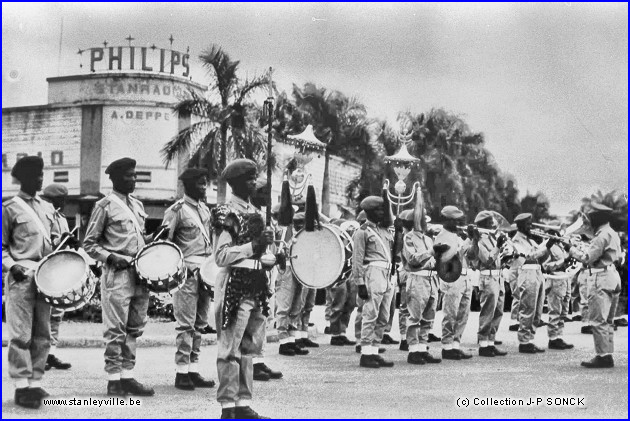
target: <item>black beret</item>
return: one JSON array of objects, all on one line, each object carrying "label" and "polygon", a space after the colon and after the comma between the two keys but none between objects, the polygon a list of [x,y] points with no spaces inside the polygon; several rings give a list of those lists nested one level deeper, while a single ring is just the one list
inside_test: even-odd
[{"label": "black beret", "polygon": [[136,160],[131,158],[125,157],[114,161],[109,164],[105,171],[105,174],[113,175],[122,173],[128,170],[136,167]]},{"label": "black beret", "polygon": [[533,218],[532,214],[530,213],[521,213],[514,218],[514,222],[526,221]]},{"label": "black beret", "polygon": [[44,197],[51,198],[62,197],[66,197],[68,194],[68,189],[63,185],[54,183],[54,184],[49,185],[43,190],[42,195]]},{"label": "black beret", "polygon": [[44,165],[42,157],[37,156],[26,156],[17,161],[12,170],[11,175],[21,181],[24,177],[31,177],[39,175],[43,169]]},{"label": "black beret", "polygon": [[195,180],[203,176],[208,176],[208,172],[206,169],[200,168],[187,168],[179,177],[180,180],[184,181],[191,180]]},{"label": "black beret", "polygon": [[228,181],[247,175],[255,175],[259,172],[256,164],[254,161],[247,159],[236,159],[228,164],[220,176],[226,181],[230,182]]},{"label": "black beret", "polygon": [[374,210],[381,207],[383,205],[384,201],[382,197],[378,196],[368,196],[361,201],[360,205],[361,209],[365,210],[366,211]]}]

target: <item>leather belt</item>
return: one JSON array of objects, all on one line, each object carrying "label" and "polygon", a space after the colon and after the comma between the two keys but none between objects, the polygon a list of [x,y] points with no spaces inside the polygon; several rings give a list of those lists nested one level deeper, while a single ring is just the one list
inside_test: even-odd
[{"label": "leather belt", "polygon": [[391,263],[383,261],[373,261],[368,263],[368,266],[370,266],[382,268],[388,270],[392,269],[391,268]]},{"label": "leather belt", "polygon": [[231,265],[231,267],[236,268],[243,268],[255,270],[259,269],[263,269],[259,260],[249,259],[245,259],[237,263]]},{"label": "leather belt", "polygon": [[524,270],[532,270],[541,269],[541,266],[538,264],[523,264],[520,268]]},{"label": "leather belt", "polygon": [[480,273],[481,275],[494,276],[500,276],[501,272],[500,270],[481,270]]},{"label": "leather belt", "polygon": [[428,276],[432,276],[437,273],[433,270],[417,270],[419,271],[408,272],[409,275]]},{"label": "leather belt", "polygon": [[602,273],[608,271],[616,270],[615,266],[611,264],[612,265],[609,265],[605,268],[589,268],[590,273]]}]

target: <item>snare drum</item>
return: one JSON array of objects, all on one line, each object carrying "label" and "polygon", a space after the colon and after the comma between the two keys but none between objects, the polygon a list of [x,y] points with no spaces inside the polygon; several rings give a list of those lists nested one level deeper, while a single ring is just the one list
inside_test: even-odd
[{"label": "snare drum", "polygon": [[186,279],[186,268],[183,255],[181,251],[174,243],[167,241],[157,241],[145,246],[139,251],[134,261],[134,267],[139,278],[147,287],[151,291],[157,293],[171,293],[182,287]]},{"label": "snare drum", "polygon": [[306,287],[318,289],[332,286],[339,278],[342,273],[347,259],[346,254],[346,248],[344,242],[331,225],[322,225],[320,229],[316,229],[312,232],[303,230],[299,231],[295,236],[290,247],[289,256],[291,264],[291,269],[296,279]]},{"label": "snare drum", "polygon": [[336,225],[332,224],[329,225],[341,239],[344,245],[344,256],[345,254],[344,264],[341,275],[339,279],[339,283],[342,283],[346,281],[351,277],[352,273],[352,267],[353,243],[352,239],[348,233]]},{"label": "snare drum", "polygon": [[54,307],[70,311],[78,310],[90,301],[95,292],[97,280],[84,256],[76,251],[67,249],[54,252],[47,256],[40,262],[35,271],[35,282],[38,290],[45,301]]}]

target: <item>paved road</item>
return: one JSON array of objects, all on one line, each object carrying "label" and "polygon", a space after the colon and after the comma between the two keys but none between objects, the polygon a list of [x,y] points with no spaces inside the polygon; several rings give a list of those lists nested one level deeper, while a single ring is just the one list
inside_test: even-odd
[{"label": "paved road", "polygon": [[[395,368],[372,370],[360,368],[353,347],[331,347],[327,345],[328,337],[323,335],[317,339],[322,346],[304,357],[282,357],[277,354],[277,344],[268,344],[267,364],[285,373],[283,380],[255,383],[255,409],[263,414],[277,418],[605,418],[628,418],[628,383],[627,328],[620,328],[616,336],[615,368],[591,371],[580,367],[579,362],[592,356],[592,337],[579,334],[579,323],[568,323],[566,340],[576,344],[576,349],[569,351],[552,351],[532,356],[517,353],[516,333],[507,331],[506,322],[499,332],[510,354],[503,358],[483,359],[477,356],[466,362],[446,361],[439,365],[411,366],[406,363],[406,353],[398,351],[397,346],[389,346],[385,355],[396,362]],[[47,406],[35,412],[16,407],[12,402],[13,388],[6,368],[7,348],[3,349],[2,417],[21,418],[111,418],[214,418],[220,416],[220,406],[215,402],[215,389],[185,392],[174,389],[173,346],[139,348],[138,379],[156,387],[156,397],[141,399],[141,407],[75,407]],[[73,367],[69,372],[55,371],[47,373],[44,384],[54,398],[81,398],[106,399],[102,357],[103,348],[66,348],[60,350],[64,358],[72,361]],[[471,403],[475,398],[522,399],[526,402],[531,398],[565,397],[584,398],[582,406],[553,407],[545,405],[458,408],[457,398],[469,398]],[[202,352],[202,374],[216,379],[216,346],[205,346]],[[474,346],[478,313],[473,313],[464,337],[464,345],[471,350]],[[538,345],[547,344],[546,330],[540,329],[537,335]],[[315,320],[323,326],[322,308],[318,308]]]}]

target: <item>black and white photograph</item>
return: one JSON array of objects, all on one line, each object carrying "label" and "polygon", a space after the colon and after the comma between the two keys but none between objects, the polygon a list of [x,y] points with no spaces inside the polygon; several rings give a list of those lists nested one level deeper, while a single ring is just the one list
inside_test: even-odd
[{"label": "black and white photograph", "polygon": [[7,419],[419,419],[628,419],[628,2],[531,3],[361,2],[2,2],[2,418]]}]

